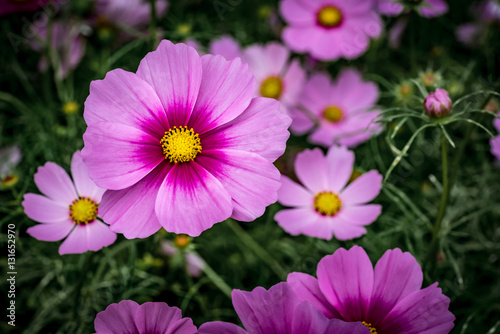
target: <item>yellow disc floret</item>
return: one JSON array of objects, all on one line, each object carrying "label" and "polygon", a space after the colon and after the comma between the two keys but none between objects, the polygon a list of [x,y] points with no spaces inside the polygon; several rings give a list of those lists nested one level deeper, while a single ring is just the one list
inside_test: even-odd
[{"label": "yellow disc floret", "polygon": [[281,95],[283,90],[283,86],[281,78],[277,77],[270,77],[263,81],[263,82],[261,86],[261,96],[269,98],[279,99]]},{"label": "yellow disc floret", "polygon": [[202,149],[201,142],[198,134],[194,132],[193,128],[189,129],[185,126],[177,127],[175,126],[166,132],[160,142],[162,146],[164,157],[173,163],[186,162],[193,161]]},{"label": "yellow disc floret", "polygon": [[341,202],[336,194],[329,192],[320,192],[315,196],[314,201],[314,209],[322,215],[330,216],[334,216],[341,208]]},{"label": "yellow disc floret", "polygon": [[180,234],[175,237],[174,242],[175,246],[176,246],[179,248],[185,248],[189,245],[190,241],[190,237],[184,234]]},{"label": "yellow disc floret", "polygon": [[335,106],[330,106],[323,111],[323,117],[328,121],[332,123],[334,123],[339,122],[342,118],[343,114],[341,109]]},{"label": "yellow disc floret", "polygon": [[374,327],[373,328],[371,323],[368,323],[364,321],[362,321],[362,324],[368,328],[369,328],[371,334],[378,334],[378,333]]},{"label": "yellow disc floret", "polygon": [[333,28],[339,26],[342,21],[342,14],[340,10],[336,7],[332,6],[325,6],[318,12],[317,16],[317,20],[318,24],[324,27],[329,28]]},{"label": "yellow disc floret", "polygon": [[93,221],[97,218],[98,210],[98,203],[97,203],[88,197],[79,196],[79,198],[73,201],[69,207],[70,213],[70,217],[76,225],[77,224],[84,225],[89,223]]}]

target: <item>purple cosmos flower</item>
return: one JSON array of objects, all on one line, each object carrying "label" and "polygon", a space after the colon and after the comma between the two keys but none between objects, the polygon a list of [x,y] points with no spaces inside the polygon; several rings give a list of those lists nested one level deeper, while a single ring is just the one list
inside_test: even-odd
[{"label": "purple cosmos flower", "polygon": [[328,318],[339,319],[349,322],[361,321],[370,329],[370,333],[383,334],[447,334],[454,326],[453,322],[455,318],[452,313],[448,310],[450,299],[442,294],[436,283],[422,290],[423,275],[421,268],[410,253],[403,253],[400,249],[388,250],[377,263],[374,269],[365,251],[360,246],[355,246],[348,250],[340,248],[332,255],[325,256],[319,263],[317,270],[317,279],[309,275],[301,273],[292,273],[288,275],[287,281],[300,299],[311,302],[315,308]]},{"label": "purple cosmos flower", "polygon": [[71,166],[73,181],[69,177],[65,170],[56,164],[51,162],[46,163],[43,167],[39,167],[34,179],[38,189],[46,196],[30,193],[24,195],[23,207],[27,216],[41,224],[28,228],[27,233],[39,240],[46,241],[58,241],[67,237],[58,250],[60,254],[81,253],[91,250],[96,251],[113,243],[116,239],[116,234],[110,231],[108,226],[99,220],[98,208],[104,189],[99,188],[88,176],[87,166],[83,162],[79,150],[73,156]]},{"label": "purple cosmos flower", "polygon": [[[69,73],[77,67],[84,55],[85,51],[86,40],[81,33],[82,25],[73,21],[68,22],[55,22],[52,24],[51,41],[51,47],[57,54],[58,65],[57,72],[57,76],[62,79],[66,77]],[[35,37],[30,44],[33,49],[42,53],[49,39],[48,34],[48,25],[42,26],[36,26],[34,33]],[[46,57],[41,57],[38,67],[40,71],[45,71],[48,67],[48,61]]]},{"label": "purple cosmos flower", "polygon": [[282,176],[282,185],[278,193],[278,200],[281,204],[295,208],[282,210],[275,215],[275,219],[284,230],[293,235],[303,234],[329,240],[334,236],[340,240],[353,239],[366,233],[364,226],[373,223],[381,212],[381,205],[365,204],[377,196],[381,189],[382,176],[375,170],[370,171],[357,178],[351,183],[347,185],[353,171],[354,159],[354,153],[344,147],[332,146],[325,157],[319,148],[312,150],[306,150],[298,154],[295,161],[295,173],[304,186],[296,183],[286,176]]},{"label": "purple cosmos flower", "polygon": [[246,48],[243,54],[243,58],[248,64],[250,70],[255,76],[257,81],[256,96],[272,98],[280,101],[284,112],[288,113],[291,108],[295,107],[302,91],[306,76],[305,72],[302,68],[297,60],[290,60],[290,51],[281,44],[272,42],[264,46],[258,45],[254,45]]},{"label": "purple cosmos flower", "polygon": [[[443,15],[447,13],[449,8],[445,0],[406,0],[407,4],[413,6],[417,6],[416,11],[422,16],[428,18],[432,18]],[[378,0],[377,6],[380,13],[387,16],[397,16],[405,11],[405,7],[401,0]]]},{"label": "purple cosmos flower", "polygon": [[310,302],[301,302],[287,283],[281,282],[266,290],[260,286],[249,292],[234,289],[232,293],[233,305],[246,330],[236,325],[219,321],[206,323],[200,326],[199,334],[324,334],[369,334],[369,330],[360,323],[348,323],[334,319],[329,320],[311,306]]},{"label": "purple cosmos flower", "polygon": [[[496,136],[495,138],[491,138],[490,140],[491,150],[492,154],[496,157],[497,160],[500,160],[500,136]],[[498,133],[499,131],[500,133],[500,119],[496,118],[495,118],[493,122],[493,124]]]},{"label": "purple cosmos flower", "polygon": [[211,54],[224,56],[228,60],[232,60],[238,57],[242,57],[242,51],[237,41],[230,36],[226,35],[214,40],[210,43],[209,51]]},{"label": "purple cosmos flower", "polygon": [[49,3],[50,0],[10,0],[0,0],[0,16],[20,12],[34,11],[45,5]]},{"label": "purple cosmos flower", "polygon": [[307,0],[281,0],[280,5],[281,14],[289,26],[283,30],[282,38],[287,46],[294,51],[310,53],[315,58],[321,60],[335,60],[342,57],[350,59],[359,57],[369,48],[370,38],[376,38],[380,36],[383,26],[381,19],[378,14],[374,12],[372,0],[356,0],[350,1],[336,0],[311,1]]},{"label": "purple cosmos flower", "polygon": [[148,333],[163,334],[193,334],[197,333],[197,329],[190,318],[182,318],[181,310],[176,307],[170,307],[166,303],[158,302],[148,302],[140,305],[133,301],[129,300],[123,300],[118,303],[110,304],[105,310],[98,313],[95,319],[94,323],[96,334],[144,334]]},{"label": "purple cosmos flower", "polygon": [[452,102],[447,91],[442,89],[437,89],[434,93],[429,94],[424,101],[424,108],[427,114],[432,117],[442,117],[447,115],[451,112],[452,106]]},{"label": "purple cosmos flower", "polygon": [[0,181],[1,187],[10,187],[16,184],[19,179],[15,173],[15,169],[20,162],[22,158],[22,154],[19,146],[15,145],[4,148],[0,150]]},{"label": "purple cosmos flower", "polygon": [[168,231],[196,236],[216,223],[231,217],[238,220],[251,221],[263,214],[266,206],[276,201],[279,185],[279,173],[272,163],[284,152],[290,119],[279,111],[279,103],[273,99],[252,98],[255,90],[255,79],[238,58],[230,62],[220,56],[206,55],[201,58],[194,49],[183,44],[175,44],[163,40],[157,50],[148,54],[141,62],[136,74],[119,69],[109,72],[105,79],[91,83],[89,96],[85,103],[84,117],[88,125],[84,138],[85,145],[82,154],[89,168],[90,177],[100,186],[109,189],[103,196],[100,211],[105,221],[109,222],[113,231],[123,233],[127,238],[146,237],[156,232],[162,226]]},{"label": "purple cosmos flower", "polygon": [[360,73],[353,69],[344,69],[336,81],[332,82],[326,73],[314,74],[306,84],[300,99],[301,110],[293,110],[292,114],[293,122],[291,129],[294,133],[303,134],[311,130],[316,123],[317,127],[309,137],[310,142],[328,147],[335,143],[351,147],[355,146],[367,140],[373,135],[381,131],[381,126],[372,122],[378,115],[380,111],[370,111],[378,99],[379,92],[377,86],[372,82],[363,81]]}]

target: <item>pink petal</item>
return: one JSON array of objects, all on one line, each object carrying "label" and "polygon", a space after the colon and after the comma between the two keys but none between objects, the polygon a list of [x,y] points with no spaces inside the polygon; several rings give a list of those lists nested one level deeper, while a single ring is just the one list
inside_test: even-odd
[{"label": "pink petal", "polygon": [[206,55],[201,58],[202,64],[203,72],[199,94],[197,101],[188,124],[189,128],[193,127],[197,133],[201,134],[226,123],[231,121],[244,112],[252,100],[255,88],[255,80],[248,68],[246,64],[242,64],[241,59],[237,58],[229,62],[221,56]]},{"label": "pink petal", "polygon": [[329,149],[326,157],[327,161],[328,169],[329,189],[335,193],[339,193],[345,186],[349,180],[351,176],[353,170],[354,162],[355,157],[353,152],[344,147],[334,145]]},{"label": "pink petal", "polygon": [[155,205],[155,211],[160,222],[168,232],[189,234],[191,236],[198,236],[205,230],[213,226],[215,223],[220,222],[230,217],[233,211],[233,207],[230,194],[216,178],[194,161],[182,164],[180,163],[174,165],[163,182],[159,190]]},{"label": "pink petal", "polygon": [[199,92],[202,79],[202,69],[201,60],[196,50],[184,44],[173,45],[170,41],[163,40],[155,51],[148,53],[141,62],[137,71],[137,75],[151,85],[159,97],[165,111],[166,111],[170,126],[185,126],[188,121],[195,104]]},{"label": "pink petal", "polygon": [[381,213],[382,207],[381,205],[370,204],[372,205],[349,206],[345,206],[337,213],[340,217],[355,226],[364,226],[373,223]]},{"label": "pink petal", "polygon": [[279,172],[271,162],[258,155],[253,153],[235,150],[214,150],[210,151],[205,151],[197,158],[197,162],[220,182],[232,198],[233,209],[232,218],[242,221],[252,221],[263,214],[267,206],[277,201],[277,191],[280,186],[279,180],[280,176]]},{"label": "pink petal", "polygon": [[248,108],[234,120],[207,133],[201,137],[204,150],[221,149],[234,149],[256,153],[273,162],[285,152],[286,142],[289,136],[287,129],[290,124],[290,118],[279,111],[279,102],[273,99],[263,98],[254,98]]},{"label": "pink petal", "polygon": [[199,334],[248,334],[248,332],[243,329],[235,324],[218,321],[214,321],[212,322],[208,322],[201,325],[198,331]]},{"label": "pink petal", "polygon": [[28,217],[35,221],[42,223],[58,223],[63,221],[69,218],[69,206],[71,203],[71,201],[67,202],[67,204],[60,203],[38,194],[28,193],[24,195],[24,200],[22,203],[25,212]]},{"label": "pink petal", "polygon": [[346,57],[351,53],[353,48],[352,44],[354,40],[350,34],[347,35],[347,38],[343,38],[343,34],[347,33],[344,28],[343,31],[330,30],[326,31],[320,28],[319,28],[309,37],[310,41],[310,54],[315,58],[319,60],[330,61],[335,60],[341,57]]},{"label": "pink petal", "polygon": [[395,3],[395,0],[378,0],[378,11],[384,15],[389,16],[395,16],[400,15],[404,8],[403,4]]},{"label": "pink petal", "polygon": [[297,60],[293,60],[287,70],[283,78],[283,85],[284,87],[281,99],[282,103],[290,107],[295,107],[303,90],[304,85],[306,77],[306,73]]},{"label": "pink petal", "polygon": [[148,302],[139,306],[138,311],[134,314],[135,322],[137,329],[137,333],[164,333],[193,334],[197,333],[197,329],[193,324],[191,318],[182,318],[181,310],[176,307],[169,307],[166,303],[158,302]]},{"label": "pink petal", "polygon": [[360,246],[354,246],[348,251],[342,248],[338,249],[333,255],[326,256],[319,262],[317,272],[319,287],[326,298],[330,303],[341,315],[344,320],[349,321],[359,321],[366,318],[372,292],[373,282],[373,267],[365,251]]},{"label": "pink petal", "polygon": [[33,237],[39,240],[46,241],[58,241],[66,237],[75,226],[72,220],[69,217],[64,220],[58,222],[52,223],[48,223],[38,224],[27,229],[27,233]]},{"label": "pink petal", "polygon": [[[283,30],[282,34],[282,38],[286,45],[292,50],[300,53],[309,51],[318,41],[321,36],[318,32],[318,28],[313,26],[301,27],[288,26]],[[321,59],[317,57],[313,55],[317,59]]]},{"label": "pink petal", "polygon": [[85,225],[77,225],[61,245],[59,249],[59,254],[76,254],[83,253],[90,250],[97,251],[103,247],[111,245],[116,239],[116,234],[110,231],[108,226],[95,219],[94,221]]},{"label": "pink petal", "polygon": [[306,150],[298,154],[294,164],[295,168],[295,172],[298,178],[304,186],[316,194],[317,193],[328,190],[328,168],[326,160],[322,152],[318,147],[312,150]]},{"label": "pink petal", "polygon": [[310,131],[314,126],[313,120],[302,111],[298,109],[289,109],[289,114],[292,119],[292,123],[290,129],[292,133],[298,136],[303,135]]},{"label": "pink petal", "polygon": [[375,170],[373,170],[366,173],[359,177],[350,184],[346,189],[341,192],[340,197],[342,202],[350,205],[367,203],[375,198],[380,192],[382,185],[382,175]]},{"label": "pink petal", "polygon": [[71,169],[72,175],[76,189],[79,195],[89,197],[97,203],[101,202],[102,194],[104,193],[105,189],[99,187],[92,181],[88,175],[88,169],[82,159],[80,151],[76,151],[73,156],[71,164]]},{"label": "pink petal", "polygon": [[138,129],[118,123],[99,122],[88,127],[83,137],[85,145],[82,151],[82,156],[88,168],[90,178],[96,182],[98,186],[108,189],[117,190],[126,188],[136,183],[146,175],[165,159],[162,153],[160,138],[155,138],[148,134]]},{"label": "pink petal", "polygon": [[319,126],[308,138],[309,142],[316,144],[326,147],[330,147],[334,143],[334,139],[336,135],[339,131],[337,130],[341,127],[322,122]]},{"label": "pink petal", "polygon": [[334,97],[331,96],[332,86],[329,75],[324,72],[313,74],[309,81],[305,84],[303,93],[300,102],[305,108],[315,116],[322,117],[322,114],[327,107],[330,106],[330,99]]},{"label": "pink petal", "polygon": [[237,41],[230,36],[221,36],[219,39],[213,40],[210,44],[209,53],[215,55],[221,55],[228,60],[232,60],[237,57],[241,57],[241,52],[240,47]]},{"label": "pink petal", "polygon": [[295,293],[300,300],[308,301],[319,311],[325,316],[330,319],[335,318],[341,318],[339,314],[336,309],[331,306],[324,296],[319,287],[317,279],[307,274],[303,273],[294,272],[289,274],[287,278],[287,282],[292,288]]},{"label": "pink petal", "polygon": [[[396,304],[411,293],[420,290],[423,279],[422,269],[411,254],[406,252],[404,253],[398,248],[393,250],[388,250],[376,264],[374,274],[374,285],[371,299],[369,316],[368,317],[374,327],[378,327],[380,323]],[[374,324],[376,318],[379,322]]]},{"label": "pink petal", "polygon": [[309,10],[302,5],[299,1],[293,0],[285,0],[280,2],[280,12],[283,17],[289,24],[303,26],[307,26],[316,24],[316,18],[313,11]]},{"label": "pink petal", "polygon": [[259,45],[254,45],[247,48],[244,52],[244,59],[248,64],[248,68],[255,76],[257,80],[262,81],[271,76],[277,76],[281,77],[284,73],[283,72],[285,66],[290,56],[290,51],[284,46],[274,41],[263,46]]},{"label": "pink petal", "polygon": [[427,0],[419,7],[419,11],[422,16],[428,18],[432,18],[443,15],[444,14],[448,12],[448,6],[445,0]]},{"label": "pink petal", "polygon": [[331,226],[331,217],[324,217],[315,212],[313,208],[297,208],[293,209],[282,210],[277,213],[274,218],[284,230],[292,235],[297,235],[302,234],[322,239],[329,240],[332,238],[333,234]]},{"label": "pink petal", "polygon": [[353,224],[352,222],[342,219],[339,214],[331,225],[331,230],[332,228],[333,233],[338,240],[349,240],[354,239],[360,237],[366,233],[366,229],[358,224]]},{"label": "pink petal", "polygon": [[195,254],[189,252],[184,256],[186,256],[187,268],[188,273],[193,277],[197,277],[200,276],[205,266],[205,263],[202,258]]},{"label": "pink petal", "polygon": [[136,302],[129,300],[123,300],[119,303],[110,304],[104,311],[98,313],[95,319],[94,324],[97,334],[107,334],[130,333],[131,330],[137,330],[134,321],[134,317],[140,307]]},{"label": "pink petal", "polygon": [[122,233],[127,239],[138,238],[145,238],[157,232],[161,227],[155,212],[155,203],[157,195],[161,185],[172,165],[166,162],[161,164],[145,177],[134,185],[125,189],[116,191],[110,190],[106,191],[101,202],[99,209],[100,214],[104,221],[110,225],[111,230],[117,233]]},{"label": "pink petal", "polygon": [[65,170],[56,164],[48,161],[44,166],[38,168],[37,172],[34,176],[35,183],[41,192],[55,201],[68,206],[74,199],[78,198],[73,183]]},{"label": "pink petal", "polygon": [[285,206],[298,207],[306,207],[311,208],[313,204],[315,194],[307,190],[307,189],[296,183],[286,176],[282,175],[281,178],[281,186],[278,192],[278,200],[281,204]]},{"label": "pink petal", "polygon": [[106,77],[102,80],[93,81],[90,86],[90,93],[85,103],[84,117],[88,127],[99,122],[107,122],[123,124],[143,131],[156,137],[162,137],[169,125],[165,111],[156,93],[150,85],[136,74],[119,69],[107,73]]}]

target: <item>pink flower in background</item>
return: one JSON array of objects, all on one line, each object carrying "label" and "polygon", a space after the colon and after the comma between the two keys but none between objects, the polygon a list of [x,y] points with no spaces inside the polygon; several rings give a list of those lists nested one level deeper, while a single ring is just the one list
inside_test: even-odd
[{"label": "pink flower in background", "polygon": [[[30,46],[35,50],[42,53],[48,42],[50,33],[51,47],[57,54],[57,76],[61,79],[65,77],[78,66],[85,53],[86,39],[82,34],[82,26],[79,22],[71,21],[66,22],[59,21],[52,23],[52,31],[48,33],[48,26],[35,26],[34,37],[30,42]],[[38,67],[41,72],[46,71],[49,66],[49,61],[44,55],[40,60]]]},{"label": "pink flower in background", "polygon": [[273,99],[253,98],[255,90],[255,78],[240,60],[227,61],[221,56],[206,55],[201,58],[194,49],[183,44],[175,44],[163,40],[157,50],[145,56],[135,74],[119,69],[109,72],[105,78],[91,83],[90,94],[85,103],[84,117],[88,125],[84,138],[85,146],[82,153],[91,177],[98,185],[107,189],[99,209],[105,221],[109,222],[113,231],[123,233],[127,238],[146,237],[156,232],[163,226],[168,232],[181,233],[196,236],[216,223],[231,217],[238,220],[251,221],[263,214],[266,206],[276,201],[280,175],[273,163],[284,151],[290,119],[279,111],[279,103]]},{"label": "pink flower in background", "polygon": [[30,193],[24,195],[23,207],[27,216],[41,224],[28,228],[27,233],[38,240],[47,241],[57,241],[66,238],[59,248],[59,254],[81,253],[91,250],[96,251],[113,243],[116,239],[116,234],[110,231],[108,226],[99,220],[98,208],[104,189],[98,187],[88,176],[87,166],[83,163],[79,150],[73,156],[71,166],[73,181],[69,177],[65,170],[56,164],[51,162],[46,163],[43,167],[39,167],[34,177],[37,187],[46,196]]},{"label": "pink flower in background", "polygon": [[15,172],[16,167],[18,166],[22,158],[22,154],[19,146],[15,145],[0,149],[0,189],[4,187],[10,187],[15,185],[18,181],[18,177]]},{"label": "pink flower in background", "polygon": [[369,328],[371,333],[386,334],[448,334],[454,326],[454,315],[448,310],[450,299],[442,294],[436,283],[426,288],[421,289],[423,278],[422,270],[413,256],[408,252],[403,253],[400,249],[388,250],[377,263],[374,270],[371,262],[363,248],[355,246],[348,250],[340,248],[332,255],[325,256],[319,263],[317,269],[317,279],[304,273],[292,273],[288,275],[287,281],[301,300],[311,302],[317,310],[330,319],[339,319],[349,322],[357,322],[362,321],[365,326]]},{"label": "pink flower in background", "polygon": [[477,47],[483,44],[486,40],[488,29],[491,25],[500,25],[500,2],[493,0],[486,0],[476,4],[472,5],[469,11],[473,14],[474,22],[461,25],[456,29],[456,38],[465,45],[469,47]]},{"label": "pink flower in background", "polygon": [[257,81],[256,92],[256,96],[272,98],[280,101],[284,112],[288,113],[297,103],[303,88],[306,77],[306,73],[302,68],[298,60],[290,60],[290,50],[278,43],[273,42],[263,46],[259,45],[250,46],[243,51],[243,60],[247,62],[250,71],[254,74]]},{"label": "pink flower in background", "polygon": [[[21,12],[35,11],[41,7],[47,5],[51,0],[20,0],[22,1],[16,0],[0,0],[0,16]],[[53,1],[57,3],[57,0]]]},{"label": "pink flower in background", "polygon": [[250,292],[235,289],[232,293],[233,305],[246,330],[234,324],[219,321],[204,323],[199,330],[198,334],[316,334],[370,334],[369,330],[360,323],[348,323],[335,319],[329,320],[316,310],[306,301],[300,301],[288,284],[283,282],[273,286],[268,290],[258,287]]},{"label": "pink flower in background", "polygon": [[[203,270],[205,263],[203,259],[195,253],[191,251],[187,250],[181,255],[185,257],[185,261],[187,266],[187,270],[190,276],[195,277],[200,276]],[[171,257],[179,255],[180,250],[176,246],[172,241],[167,240],[162,243],[161,252],[166,255]]]},{"label": "pink flower in background", "polygon": [[180,309],[176,307],[170,307],[168,304],[160,302],[148,302],[140,305],[133,301],[129,300],[123,300],[118,303],[110,304],[105,310],[98,313],[95,319],[94,323],[96,334],[144,334],[148,333],[169,334],[193,334],[197,333],[197,329],[190,318],[182,318],[182,313]]},{"label": "pink flower in background", "polygon": [[[414,1],[411,5],[412,7],[416,7],[416,11],[422,16],[428,18],[432,18],[443,15],[447,13],[449,8],[445,0],[424,0],[422,1]],[[389,16],[397,16],[404,12],[405,12],[405,6],[398,0],[378,0],[377,7],[379,12],[384,15]]]},{"label": "pink flower in background", "polygon": [[232,60],[237,57],[242,57],[242,51],[237,41],[230,36],[225,35],[218,38],[212,41],[211,41],[209,49],[210,54],[216,55],[220,55],[224,56],[228,60]]},{"label": "pink flower in background", "polygon": [[369,0],[355,0],[351,1],[335,0],[310,1],[305,0],[281,0],[280,5],[281,14],[288,25],[283,31],[282,38],[287,46],[294,51],[304,53],[309,53],[315,58],[321,60],[335,60],[339,58],[353,59],[362,55],[369,47],[370,39],[379,37],[383,29],[383,25],[380,17],[373,9],[373,2]]},{"label": "pink flower in background", "polygon": [[355,146],[367,140],[373,135],[381,132],[381,126],[372,122],[379,115],[379,111],[371,111],[378,99],[379,92],[377,86],[372,82],[363,81],[360,73],[353,69],[346,69],[341,72],[336,80],[332,82],[326,73],[315,73],[306,84],[300,99],[300,110],[294,110],[292,114],[293,122],[291,129],[295,134],[303,134],[314,129],[309,138],[310,142],[328,147],[335,143],[351,147]]},{"label": "pink flower in background", "polygon": [[[491,138],[490,141],[491,149],[491,153],[495,156],[497,160],[500,160],[500,136],[496,136],[495,138]],[[495,118],[493,122],[493,124],[498,133],[499,131],[500,133],[500,119],[496,118]]]},{"label": "pink flower in background", "polygon": [[294,165],[296,174],[302,185],[296,183],[286,176],[281,177],[282,185],[278,193],[278,201],[283,205],[293,207],[293,209],[285,209],[278,212],[274,218],[283,229],[293,235],[304,234],[310,236],[329,240],[334,236],[341,241],[356,238],[366,233],[364,226],[373,223],[380,214],[382,209],[381,205],[366,204],[374,199],[380,192],[382,185],[382,177],[376,170],[372,170],[360,176],[347,186],[347,184],[352,175],[354,163],[354,153],[344,147],[332,146],[325,157],[319,148],[312,150],[305,150],[297,155]]}]

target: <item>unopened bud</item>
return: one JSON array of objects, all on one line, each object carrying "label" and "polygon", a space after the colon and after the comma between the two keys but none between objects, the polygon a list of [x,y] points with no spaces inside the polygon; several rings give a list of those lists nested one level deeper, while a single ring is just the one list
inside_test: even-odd
[{"label": "unopened bud", "polygon": [[427,114],[432,117],[437,117],[437,118],[445,116],[449,114],[452,108],[452,102],[447,91],[442,89],[436,89],[435,93],[430,93],[426,98],[424,102],[424,108]]}]

